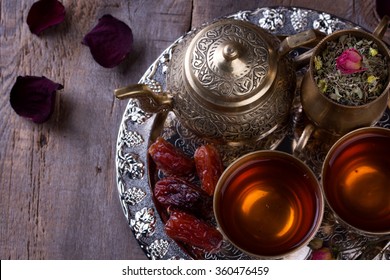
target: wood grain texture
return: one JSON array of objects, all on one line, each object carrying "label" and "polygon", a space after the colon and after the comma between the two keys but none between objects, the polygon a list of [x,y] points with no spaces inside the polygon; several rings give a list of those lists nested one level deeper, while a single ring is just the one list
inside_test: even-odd
[{"label": "wood grain texture", "polygon": [[[241,10],[253,9],[264,6],[289,5],[321,10],[355,22],[372,31],[379,21],[374,11],[374,2],[363,0],[318,1],[306,0],[283,0],[277,1],[253,0],[168,0],[161,1],[147,0],[76,1],[62,0],[67,12],[65,22],[47,31],[40,37],[31,34],[26,23],[27,13],[34,0],[14,0],[0,2],[0,161],[0,259],[146,259],[131,233],[120,207],[115,178],[115,145],[120,122],[126,103],[114,99],[113,90],[118,87],[137,82],[151,63],[177,38],[193,27],[210,20]],[[135,41],[133,55],[119,66],[112,69],[104,69],[93,60],[88,48],[80,43],[84,35],[96,24],[98,19],[105,14],[111,14],[126,23],[133,29]],[[60,91],[56,101],[55,112],[48,122],[37,125],[17,116],[9,105],[9,93],[18,75],[44,76],[64,85],[64,90]]]}]

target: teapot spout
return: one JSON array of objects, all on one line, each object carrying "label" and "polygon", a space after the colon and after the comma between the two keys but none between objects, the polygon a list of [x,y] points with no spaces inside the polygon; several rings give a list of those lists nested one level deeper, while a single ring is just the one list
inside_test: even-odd
[{"label": "teapot spout", "polygon": [[373,32],[373,35],[379,38],[379,39],[383,39],[383,37],[385,33],[386,32],[390,21],[390,17],[387,15],[386,15],[382,18],[381,22],[378,25]]},{"label": "teapot spout", "polygon": [[166,93],[158,94],[154,93],[147,85],[143,84],[135,84],[114,90],[114,95],[119,99],[124,100],[122,99],[133,98],[138,100],[142,109],[149,113],[155,113],[166,112],[172,110],[173,100],[171,96]]}]

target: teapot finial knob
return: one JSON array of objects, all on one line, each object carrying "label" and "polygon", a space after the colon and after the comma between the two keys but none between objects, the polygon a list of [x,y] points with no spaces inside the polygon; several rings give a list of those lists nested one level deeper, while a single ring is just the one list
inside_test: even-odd
[{"label": "teapot finial knob", "polygon": [[234,44],[232,43],[228,43],[230,44],[225,45],[222,52],[223,56],[227,61],[231,61],[239,57],[240,56],[240,52],[238,47]]}]

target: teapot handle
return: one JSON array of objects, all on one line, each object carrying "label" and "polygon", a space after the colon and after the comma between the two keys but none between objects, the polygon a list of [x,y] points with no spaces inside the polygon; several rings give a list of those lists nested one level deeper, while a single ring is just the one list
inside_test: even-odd
[{"label": "teapot handle", "polygon": [[312,124],[307,124],[301,136],[293,149],[293,152],[297,154],[300,154],[303,150],[307,143],[313,133],[315,129],[315,126]]},{"label": "teapot handle", "polygon": [[380,22],[373,32],[373,35],[379,38],[380,39],[382,39],[384,35],[387,30],[390,21],[390,17],[386,15],[385,15]]},{"label": "teapot handle", "polygon": [[134,84],[121,88],[117,89],[113,92],[117,99],[121,99],[134,98],[138,100],[142,109],[149,113],[153,113],[166,112],[172,110],[173,100],[167,93],[159,94],[154,93],[147,85],[143,84]]}]

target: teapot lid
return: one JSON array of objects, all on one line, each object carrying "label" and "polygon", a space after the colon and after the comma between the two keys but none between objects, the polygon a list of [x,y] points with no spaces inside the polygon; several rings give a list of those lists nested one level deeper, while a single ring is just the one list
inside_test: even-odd
[{"label": "teapot lid", "polygon": [[277,61],[277,49],[280,42],[277,38],[259,27],[248,22],[232,19],[224,19],[215,22],[202,29],[191,41],[185,54],[184,65],[185,77],[192,90],[189,91],[197,101],[208,107],[224,110],[241,108],[249,105],[253,107],[253,102],[260,99],[272,84],[276,75]]}]

